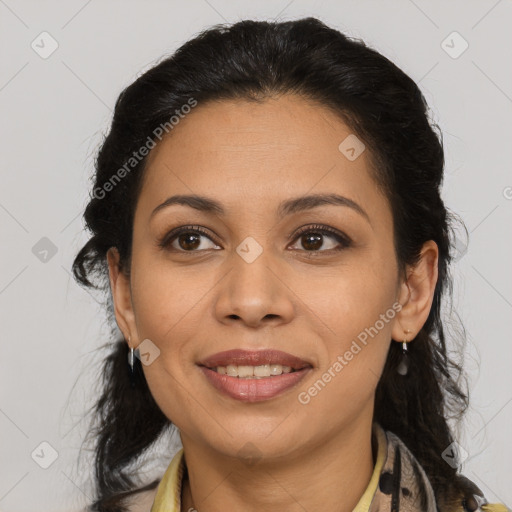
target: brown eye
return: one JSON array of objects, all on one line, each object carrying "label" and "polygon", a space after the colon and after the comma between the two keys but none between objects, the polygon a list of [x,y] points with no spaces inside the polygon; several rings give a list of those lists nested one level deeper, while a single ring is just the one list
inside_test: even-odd
[{"label": "brown eye", "polygon": [[[220,247],[215,244],[206,230],[196,226],[183,226],[172,231],[163,237],[163,239],[158,243],[159,247],[172,251],[179,252],[197,252],[210,249],[219,249]],[[208,247],[208,240],[212,246]]]},{"label": "brown eye", "polygon": [[193,234],[180,234],[176,239],[179,246],[185,250],[192,250],[197,249],[200,245],[200,236]]},{"label": "brown eye", "polygon": [[[307,226],[299,231],[295,239],[299,239],[300,244],[305,251],[310,252],[328,252],[332,250],[341,250],[350,246],[352,241],[344,234],[326,226]],[[328,243],[326,248],[322,249],[326,239],[330,239],[335,242]]]},{"label": "brown eye", "polygon": [[320,249],[323,243],[323,235],[314,233],[315,234],[306,234],[301,236],[301,242],[303,247],[307,250],[312,250],[316,251],[316,250]]}]

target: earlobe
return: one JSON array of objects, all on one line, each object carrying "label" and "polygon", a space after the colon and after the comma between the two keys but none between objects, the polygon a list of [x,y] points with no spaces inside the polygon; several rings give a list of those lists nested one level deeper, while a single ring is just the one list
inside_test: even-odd
[{"label": "earlobe", "polygon": [[418,262],[415,266],[407,269],[407,279],[402,283],[399,301],[402,306],[401,310],[396,317],[397,321],[394,325],[392,331],[392,338],[400,342],[405,339],[405,331],[410,331],[409,340],[415,337],[427,320],[432,304],[436,285],[438,277],[438,246],[434,241],[430,240],[423,245]]},{"label": "earlobe", "polygon": [[116,247],[111,247],[107,252],[107,260],[109,271],[109,279],[113,302],[116,321],[126,340],[134,338],[135,328],[135,324],[131,298],[131,293],[129,283],[129,279],[121,269],[119,264],[120,256]]}]

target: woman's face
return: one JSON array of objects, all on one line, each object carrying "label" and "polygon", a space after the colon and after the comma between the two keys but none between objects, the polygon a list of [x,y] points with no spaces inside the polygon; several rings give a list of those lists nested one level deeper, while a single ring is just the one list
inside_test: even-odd
[{"label": "woman's face", "polygon": [[[393,224],[390,206],[369,173],[369,149],[364,149],[345,124],[329,110],[291,94],[259,104],[239,100],[200,104],[150,153],[134,220],[133,251],[128,305],[118,322],[133,347],[144,341],[143,367],[151,392],[161,409],[188,439],[235,457],[248,441],[264,456],[289,456],[311,448],[346,429],[371,422],[375,390],[393,337],[402,340],[403,332],[396,320],[401,290],[393,242]],[[250,351],[279,350],[310,364],[298,377],[288,374],[257,379],[224,376],[200,366],[211,355],[235,349]],[[219,208],[204,209],[205,202],[189,201],[196,207],[176,202],[157,208],[174,196],[201,196]],[[230,394],[211,383],[223,380],[235,381]],[[169,232],[183,226],[205,230],[189,232],[170,238]],[[333,195],[344,199],[320,202],[317,196]],[[274,394],[283,381],[291,385]]]}]

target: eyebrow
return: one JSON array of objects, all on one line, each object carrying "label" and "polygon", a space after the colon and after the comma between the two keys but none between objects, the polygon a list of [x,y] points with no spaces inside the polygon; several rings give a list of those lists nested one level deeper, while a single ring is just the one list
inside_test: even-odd
[{"label": "eyebrow", "polygon": [[[314,195],[303,196],[287,200],[280,203],[277,212],[279,219],[291,214],[312,209],[320,206],[327,205],[341,206],[350,208],[358,213],[365,218],[371,224],[369,217],[365,210],[356,202],[346,197],[336,194],[312,194]],[[202,212],[225,216],[226,212],[220,202],[205,196],[195,195],[174,195],[167,199],[153,210],[150,216],[151,219],[156,213],[169,206],[177,204],[190,207]]]}]

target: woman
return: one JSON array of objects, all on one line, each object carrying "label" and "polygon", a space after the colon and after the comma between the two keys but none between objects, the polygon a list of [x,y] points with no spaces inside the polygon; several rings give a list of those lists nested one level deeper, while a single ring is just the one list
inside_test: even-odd
[{"label": "woman", "polygon": [[[443,145],[430,124],[424,97],[411,79],[379,53],[312,18],[280,23],[246,21],[206,30],[136,80],[118,97],[111,129],[98,154],[94,188],[84,216],[92,236],[74,261],[74,275],[85,286],[103,286],[122,336],[104,363],[104,391],[96,406],[96,500],[90,510],[213,511],[223,510],[350,511],[502,511],[504,505],[490,505],[476,485],[458,472],[464,448],[456,444],[446,418],[461,418],[469,400],[458,384],[461,368],[448,357],[440,310],[449,279],[451,219],[440,196],[444,162]],[[177,427],[183,447],[172,459],[163,478],[144,486],[133,477],[133,465],[168,429]]]}]

